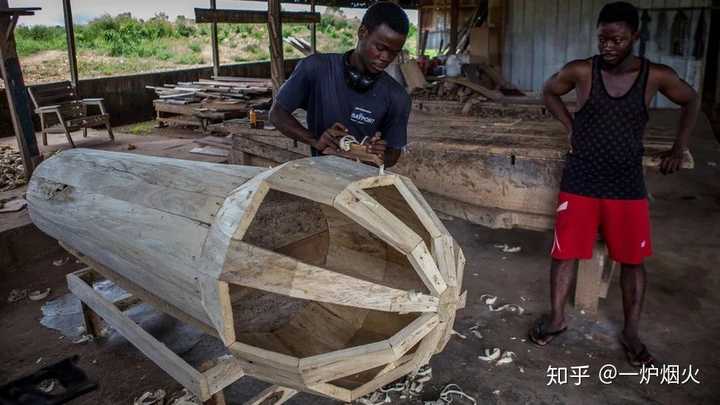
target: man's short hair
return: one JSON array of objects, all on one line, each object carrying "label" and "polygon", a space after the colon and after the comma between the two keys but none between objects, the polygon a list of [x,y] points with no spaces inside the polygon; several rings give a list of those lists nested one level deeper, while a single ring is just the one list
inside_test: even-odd
[{"label": "man's short hair", "polygon": [[404,10],[397,4],[385,1],[381,1],[369,7],[362,20],[361,24],[365,26],[370,33],[374,31],[379,25],[385,24],[394,31],[398,33],[407,36],[409,29],[409,20]]},{"label": "man's short hair", "polygon": [[601,10],[598,18],[597,25],[598,26],[602,23],[624,22],[631,28],[632,32],[637,32],[639,27],[639,17],[637,8],[628,2],[620,1],[606,4]]}]

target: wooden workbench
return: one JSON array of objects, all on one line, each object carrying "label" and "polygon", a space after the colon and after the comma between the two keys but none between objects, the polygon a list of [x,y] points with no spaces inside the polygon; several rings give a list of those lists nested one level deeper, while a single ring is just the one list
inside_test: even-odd
[{"label": "wooden workbench", "polygon": [[[546,119],[528,119],[528,114],[518,114],[491,119],[478,117],[443,114],[429,114],[415,110],[411,116],[408,131],[408,145],[399,162],[391,171],[410,177],[422,191],[426,199],[435,210],[492,228],[519,228],[542,231],[551,230],[553,226],[561,176],[568,144],[564,129],[558,122]],[[309,155],[309,148],[303,144],[296,144],[275,130],[255,130],[241,124],[233,126],[224,123],[223,132],[234,135],[230,163],[265,166],[277,164]],[[612,277],[614,264],[608,259],[605,244],[599,240],[593,259],[581,261],[575,296],[575,305],[591,313],[597,311],[598,299],[606,296],[608,285]],[[654,171],[660,161],[652,155],[670,148],[674,140],[674,133],[664,128],[648,127],[645,137],[646,154],[643,163],[647,171]],[[687,152],[682,168],[693,168],[692,156]]]}]

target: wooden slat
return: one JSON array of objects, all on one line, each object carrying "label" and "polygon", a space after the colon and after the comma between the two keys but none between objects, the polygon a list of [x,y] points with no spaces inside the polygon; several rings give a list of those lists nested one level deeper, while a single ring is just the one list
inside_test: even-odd
[{"label": "wooden slat", "polygon": [[422,240],[416,233],[362,189],[350,186],[335,198],[333,206],[390,245],[404,254],[410,254]]},{"label": "wooden slat", "polygon": [[395,185],[399,192],[405,199],[408,204],[413,210],[432,238],[438,237],[442,235],[448,235],[447,230],[442,222],[437,216],[434,211],[425,200],[421,193],[411,180],[403,176],[397,176],[395,179]]},{"label": "wooden slat", "polygon": [[111,303],[105,299],[84,281],[75,274],[71,273],[67,275],[69,290],[86,304],[139,350],[178,382],[201,398],[206,399],[210,398],[207,382],[203,375],[189,365],[182,359],[125,315]]},{"label": "wooden slat", "polygon": [[116,284],[123,289],[131,293],[142,301],[151,305],[156,309],[177,319],[193,326],[212,336],[217,336],[217,331],[204,322],[198,320],[172,305],[161,299],[156,295],[133,282],[107,268],[99,263],[66,245],[60,241],[60,246],[86,265],[89,266],[104,277]]},{"label": "wooden slat", "polygon": [[411,361],[412,358],[403,359],[403,362],[394,369],[381,376],[375,378],[369,382],[353,390],[352,389],[351,399],[355,400],[376,390],[381,387],[390,383],[408,374],[413,371],[415,364]]},{"label": "wooden slat", "polygon": [[306,157],[304,155],[291,151],[286,150],[273,145],[253,140],[243,136],[233,136],[233,150],[257,156],[279,163],[282,163]]},{"label": "wooden slat", "polygon": [[[214,9],[195,8],[196,23],[209,23],[213,22],[220,23],[261,24],[268,23],[268,15],[267,11],[246,10]],[[303,24],[320,23],[320,13],[283,11],[281,14],[281,20],[283,24],[293,24],[291,23]]]},{"label": "wooden slat", "polygon": [[430,312],[437,310],[437,299],[423,294],[415,294],[366,281],[300,262],[290,257],[279,254],[241,242],[236,242],[226,258],[226,271],[221,275],[221,279],[227,282],[291,297],[381,311]]},{"label": "wooden slat", "polygon": [[334,380],[378,367],[396,359],[395,355],[388,341],[378,342],[350,348],[301,359],[299,365],[305,382],[309,385]]},{"label": "wooden slat", "polygon": [[447,288],[447,284],[439,270],[432,256],[426,247],[425,243],[421,242],[412,251],[407,257],[413,267],[430,291],[433,296],[439,297]]},{"label": "wooden slat", "polygon": [[226,387],[243,377],[245,374],[239,361],[231,356],[223,356],[215,361],[212,367],[203,372],[203,376],[207,382],[208,388],[208,394],[211,395],[220,392]]},{"label": "wooden slat", "polygon": [[439,322],[439,317],[435,314],[424,314],[416,319],[389,339],[389,342],[395,355],[395,360],[399,359],[403,356],[410,350],[434,328]]},{"label": "wooden slat", "polygon": [[[84,116],[80,117],[66,120],[65,123],[66,127],[70,128],[77,127],[90,127],[98,125],[107,123],[109,119],[109,115],[103,114],[104,115]],[[82,111],[80,111],[80,115],[82,115]]]}]

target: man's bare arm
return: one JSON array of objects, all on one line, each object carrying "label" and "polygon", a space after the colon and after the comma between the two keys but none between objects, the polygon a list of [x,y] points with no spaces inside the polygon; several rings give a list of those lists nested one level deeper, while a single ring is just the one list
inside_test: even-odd
[{"label": "man's bare arm", "polygon": [[689,137],[694,129],[700,109],[700,100],[695,90],[679,77],[673,69],[664,65],[660,65],[657,69],[658,86],[658,90],[671,101],[677,104],[681,107],[681,116],[678,124],[676,140],[672,148],[668,151],[661,153],[662,160],[660,166],[660,171],[664,174],[668,174],[673,172],[679,170],[682,164],[684,151],[687,149]]},{"label": "man's bare arm", "polygon": [[274,103],[269,114],[269,120],[281,133],[290,138],[307,144],[321,152],[330,147],[337,149],[338,145],[338,140],[348,131],[341,124],[337,123],[332,127],[325,130],[319,139],[315,139],[312,133],[307,129],[290,113],[281,107],[278,103]]},{"label": "man's bare arm", "polygon": [[551,76],[545,83],[543,87],[543,97],[545,105],[555,118],[560,121],[570,134],[573,126],[573,118],[561,98],[561,96],[566,94],[576,88],[580,71],[587,62],[582,60],[578,60],[569,63],[563,67],[560,71]]},{"label": "man's bare arm", "polygon": [[277,103],[273,103],[269,116],[270,121],[281,133],[290,138],[307,144],[314,147],[316,142],[316,141],[312,133],[301,124],[290,112],[286,111]]}]

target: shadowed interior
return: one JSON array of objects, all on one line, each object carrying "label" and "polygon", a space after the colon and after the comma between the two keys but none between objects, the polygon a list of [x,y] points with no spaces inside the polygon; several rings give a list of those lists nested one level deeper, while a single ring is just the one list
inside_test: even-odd
[{"label": "shadowed interior", "polygon": [[[427,289],[404,255],[369,232],[334,208],[285,193],[272,190],[265,196],[242,241],[287,256],[302,262],[389,287],[428,294]],[[230,284],[236,340],[256,347],[302,358],[388,339],[417,318],[418,314],[401,314],[294,298],[261,290]],[[343,378],[344,386],[358,386],[372,379],[379,370]],[[414,230],[418,224],[407,224]]]}]

